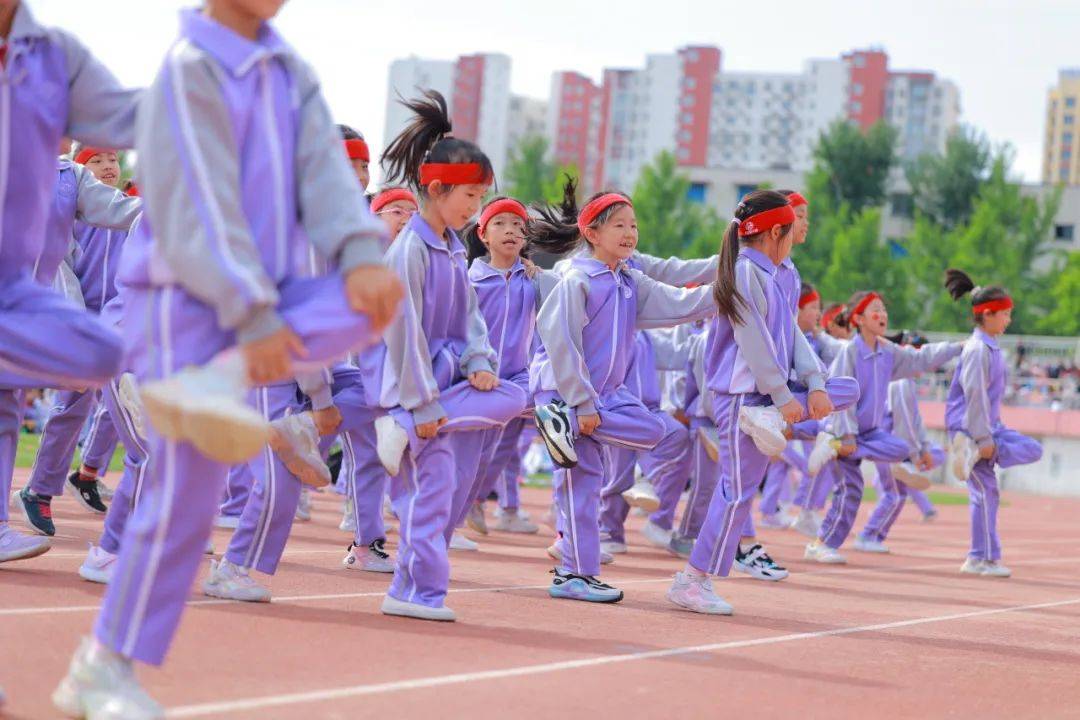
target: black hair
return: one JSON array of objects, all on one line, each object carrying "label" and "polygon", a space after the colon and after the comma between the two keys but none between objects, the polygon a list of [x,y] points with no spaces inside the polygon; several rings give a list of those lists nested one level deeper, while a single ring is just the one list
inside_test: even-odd
[{"label": "black hair", "polygon": [[[742,324],[742,310],[746,305],[746,300],[739,294],[735,282],[735,268],[740,243],[748,244],[760,237],[762,233],[740,238],[738,232],[740,222],[753,215],[787,205],[789,200],[782,194],[772,190],[756,190],[746,195],[735,209],[734,217],[725,230],[721,246],[717,278],[714,285],[714,295],[720,315],[726,316],[733,324]],[[782,236],[791,231],[792,224],[782,225]]]},{"label": "black hair", "polygon": [[[995,300],[1005,299],[1009,297],[1008,293],[1003,287],[994,285],[984,287],[976,286],[972,279],[963,271],[955,268],[950,268],[945,271],[944,286],[954,301],[970,293],[972,297],[972,306]],[[975,317],[976,324],[982,324],[984,315],[980,314]]]},{"label": "black hair", "polygon": [[[479,220],[471,222],[463,228],[460,235],[467,252],[467,262],[470,267],[474,260],[489,255],[489,250],[480,237],[479,232]],[[530,250],[528,239],[528,230],[529,222],[526,222],[526,241],[519,255],[524,258],[528,257]],[[512,199],[507,196],[500,195],[492,198],[484,204],[484,210],[493,203],[501,200]],[[483,208],[480,213],[483,214]]]},{"label": "black hair", "polygon": [[363,135],[353,128],[344,124],[338,124],[337,128],[341,136],[342,140],[354,140],[358,139],[362,140],[364,139]]},{"label": "black hair", "polygon": [[801,298],[816,291],[815,287],[810,283],[805,281],[801,281],[800,292],[800,298]]},{"label": "black hair", "polygon": [[834,323],[843,328],[847,328],[847,323],[844,314],[846,307],[843,303],[838,303],[834,302],[825,307],[822,314],[823,318],[830,313],[837,309],[841,310],[829,322]]},{"label": "black hair", "polygon": [[[849,328],[853,326],[852,320],[856,306],[867,296],[872,293],[877,294],[881,297],[876,291],[868,290],[861,290],[854,293],[846,304],[846,308],[836,320],[837,324],[845,328]],[[884,297],[882,301],[884,304]]]},{"label": "black hair", "polygon": [[776,191],[778,192],[786,197],[790,196],[796,192],[795,190],[787,189],[780,189]]},{"label": "black hair", "polygon": [[[473,142],[451,137],[452,126],[446,100],[440,92],[428,89],[421,98],[407,101],[399,98],[399,102],[416,114],[383,153],[382,160],[387,182],[404,182],[412,186],[418,193],[418,198],[426,194],[426,190],[420,186],[420,166],[425,163],[478,163],[486,177],[493,177],[493,169],[490,159]],[[447,192],[453,186],[445,186]]]},{"label": "black hair", "polygon": [[909,330],[903,330],[891,335],[885,335],[884,338],[897,345],[906,345],[917,349],[926,344],[927,338],[917,331]]}]

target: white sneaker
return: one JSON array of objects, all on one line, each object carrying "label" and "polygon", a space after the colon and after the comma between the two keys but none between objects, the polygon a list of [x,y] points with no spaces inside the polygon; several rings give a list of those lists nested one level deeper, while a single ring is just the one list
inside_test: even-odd
[{"label": "white sneaker", "polygon": [[526,516],[519,512],[512,513],[504,511],[497,517],[494,529],[503,532],[526,534],[536,534],[539,530],[539,526],[533,522]]},{"label": "white sneaker", "polygon": [[188,367],[167,378],[142,384],[139,393],[149,421],[161,435],[172,440],[189,441],[204,455],[210,459],[230,465],[246,462],[260,452],[270,439],[270,425],[262,415],[246,404],[247,389],[240,379],[243,373],[242,362],[239,358],[232,363],[239,363],[241,368],[225,368],[223,363],[212,363],[202,367]]},{"label": "white sneaker", "polygon": [[102,646],[90,638],[83,638],[71,661],[67,674],[52,695],[52,701],[59,710],[71,717],[107,720],[154,720],[165,717],[163,708],[148,695],[139,684],[134,674],[131,662]]},{"label": "white sneaker", "polygon": [[744,406],[740,408],[738,424],[741,430],[752,438],[758,450],[769,457],[778,457],[786,447],[787,441],[783,434],[786,424],[780,411],[774,406]]},{"label": "white sneaker", "polygon": [[236,515],[222,515],[220,514],[216,516],[214,523],[215,527],[226,529],[235,529],[238,527],[240,520],[240,516]]},{"label": "white sneaker", "polygon": [[757,524],[759,527],[771,529],[788,529],[791,525],[790,519],[781,512],[773,514],[762,514]]},{"label": "white sneaker", "polygon": [[98,479],[96,483],[97,487],[97,491],[102,500],[109,501],[113,499],[115,493],[114,489],[109,486],[102,479]]},{"label": "white sneaker", "polygon": [[[548,556],[557,561],[561,562],[563,558],[557,542],[555,542],[546,549]],[[612,564],[615,556],[601,547],[600,556],[600,564],[603,565]]]},{"label": "white sneaker", "polygon": [[965,432],[958,432],[953,435],[950,446],[950,465],[954,478],[961,483],[966,483],[973,471],[974,467],[978,460],[978,452],[974,442]]},{"label": "white sneaker", "polygon": [[621,494],[624,500],[632,507],[640,508],[648,512],[654,512],[660,507],[660,500],[656,491],[652,484],[643,478],[639,478],[632,487]]},{"label": "white sneaker", "polygon": [[697,576],[683,572],[676,572],[672,585],[667,592],[666,596],[669,601],[684,609],[704,614],[721,615],[730,615],[734,612],[732,606],[715,594],[709,576]]},{"label": "white sneaker", "polygon": [[271,423],[270,446],[290,472],[304,484],[314,487],[325,487],[331,483],[331,473],[321,455],[319,448],[319,436],[311,412],[304,412],[277,419]]},{"label": "white sneaker", "polygon": [[413,603],[399,600],[386,594],[381,607],[381,612],[387,615],[446,622],[452,622],[456,620],[456,615],[453,610],[445,606],[436,608],[417,603]]},{"label": "white sneaker", "polygon": [[469,551],[477,551],[479,548],[479,544],[460,533],[455,531],[452,536],[448,546],[450,550]]},{"label": "white sneaker", "polygon": [[816,477],[827,463],[838,457],[839,440],[829,433],[819,431],[807,460],[807,472],[810,477]]},{"label": "white sneaker", "polygon": [[601,541],[600,547],[602,552],[614,555],[615,554],[624,554],[628,552],[628,548],[626,544],[621,542],[608,540],[606,541]]},{"label": "white sneaker", "polygon": [[473,503],[467,513],[466,520],[467,526],[476,532],[483,535],[489,534],[489,530],[487,524],[482,503]]},{"label": "white sneaker", "polygon": [[910,488],[916,490],[924,491],[930,488],[931,484],[931,480],[929,476],[917,468],[913,463],[906,461],[901,463],[896,463],[891,466],[892,473],[897,480],[902,482]]},{"label": "white sneaker", "polygon": [[203,591],[206,595],[225,599],[249,602],[270,602],[271,594],[269,589],[260,585],[248,575],[248,570],[233,564],[223,557],[220,561],[211,561],[211,568],[209,577],[203,582]]},{"label": "white sneaker", "polygon": [[117,385],[117,395],[120,402],[129,416],[136,434],[139,438],[146,439],[146,422],[143,404],[140,397],[138,385],[134,375],[128,371],[120,375]]},{"label": "white sneaker", "polygon": [[720,439],[718,431],[716,427],[711,425],[703,425],[698,428],[698,439],[708,458],[714,463],[719,462]]},{"label": "white sneaker", "polygon": [[391,573],[395,571],[396,564],[389,554],[384,551],[384,539],[377,539],[366,547],[360,547],[354,543],[350,544],[346,555],[342,562],[343,566],[347,569],[351,569],[379,573]]},{"label": "white sneaker", "polygon": [[793,520],[790,527],[794,530],[804,535],[812,538],[816,538],[820,531],[820,524],[813,512],[808,510],[801,510],[797,518]]},{"label": "white sneaker", "polygon": [[889,554],[889,548],[880,541],[871,539],[867,539],[857,535],[853,543],[854,550],[862,552],[880,554]]},{"label": "white sneaker", "polygon": [[312,506],[310,490],[308,486],[303,486],[299,495],[297,507],[295,514],[295,519],[306,522],[311,520],[311,514]]},{"label": "white sneaker", "polygon": [[987,576],[1005,578],[1011,577],[1011,570],[995,561],[985,561],[983,565],[982,574]]},{"label": "white sneaker", "polygon": [[108,584],[115,570],[117,555],[108,552],[97,546],[90,544],[88,554],[78,570],[79,576],[88,581],[101,584]]},{"label": "white sneaker", "polygon": [[649,520],[642,526],[642,533],[650,544],[658,548],[667,549],[670,543],[673,531],[663,529]]},{"label": "white sneaker", "polygon": [[389,475],[396,477],[399,473],[401,459],[409,444],[409,438],[407,432],[389,415],[384,415],[376,419],[375,426],[377,441],[377,452],[379,459]]},{"label": "white sneaker", "polygon": [[984,572],[986,563],[982,560],[968,556],[965,560],[960,569],[960,573],[969,574],[982,575]]},{"label": "white sneaker", "polygon": [[825,564],[846,564],[846,558],[836,550],[823,544],[811,543],[806,546],[804,554],[805,559],[814,561]]},{"label": "white sneaker", "polygon": [[342,519],[339,525],[339,530],[350,533],[356,533],[356,523],[354,511],[353,501],[351,497],[346,497],[343,506],[343,514]]}]

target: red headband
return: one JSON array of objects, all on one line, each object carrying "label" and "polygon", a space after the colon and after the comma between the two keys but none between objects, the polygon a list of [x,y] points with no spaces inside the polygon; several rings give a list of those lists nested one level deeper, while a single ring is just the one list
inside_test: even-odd
[{"label": "red headband", "polygon": [[826,328],[842,313],[846,310],[846,306],[842,305],[835,307],[828,311],[823,315],[821,320],[822,326]]},{"label": "red headband", "polygon": [[360,159],[366,162],[370,162],[370,152],[367,143],[363,138],[346,139],[343,142],[346,152],[350,160]]},{"label": "red headband", "polygon": [[793,192],[787,196],[789,203],[793,208],[809,204],[807,200],[800,192]]},{"label": "red headband", "polygon": [[374,213],[379,212],[382,208],[391,203],[397,201],[406,201],[418,206],[419,204],[414,194],[409,190],[402,188],[395,188],[381,192],[372,199],[370,206],[370,210]]},{"label": "red headband", "polygon": [[785,225],[794,223],[795,215],[791,205],[789,204],[758,213],[740,221],[738,233],[739,237],[751,236],[768,230],[778,225]]},{"label": "red headband", "polygon": [[586,228],[603,212],[614,205],[621,203],[628,204],[632,209],[633,203],[626,197],[617,193],[607,193],[589,202],[579,213],[577,224],[580,232],[583,234]]},{"label": "red headband", "polygon": [[815,301],[820,301],[820,294],[815,290],[813,290],[808,293],[801,296],[798,302],[798,307],[802,308]]},{"label": "red headband", "polygon": [[881,297],[875,292],[869,292],[852,310],[850,315],[853,319],[854,316],[863,314],[867,307],[876,299],[881,301]]},{"label": "red headband", "polygon": [[523,220],[527,222],[529,218],[527,210],[523,204],[515,199],[511,198],[502,198],[491,203],[486,206],[481,214],[478,226],[480,232],[484,232],[488,223],[497,215],[503,213],[513,213]]},{"label": "red headband", "polygon": [[1013,308],[1014,304],[1012,298],[1006,297],[980,303],[973,306],[973,314],[978,315],[984,313],[1000,311]]},{"label": "red headband", "polygon": [[445,185],[480,184],[490,184],[492,180],[491,174],[485,171],[480,163],[423,163],[420,167],[420,185],[425,187],[438,179]]},{"label": "red headband", "polygon": [[75,157],[74,160],[77,164],[85,165],[92,157],[98,154],[109,152],[115,152],[115,150],[110,148],[92,147],[83,147]]},{"label": "red headband", "polygon": [[140,192],[137,186],[132,182],[125,192],[129,196],[140,197]]}]

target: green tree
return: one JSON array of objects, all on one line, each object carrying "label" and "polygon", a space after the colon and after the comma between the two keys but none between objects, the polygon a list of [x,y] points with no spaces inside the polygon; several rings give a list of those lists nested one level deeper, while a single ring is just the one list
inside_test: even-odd
[{"label": "green tree", "polygon": [[652,162],[643,168],[632,194],[640,236],[639,247],[643,252],[661,256],[678,255],[686,257],[716,255],[721,239],[722,225],[713,211],[689,199],[690,180],[679,168],[674,155],[665,151],[656,156]]},{"label": "green tree", "polygon": [[[882,206],[886,198],[888,177],[894,161],[897,133],[895,129],[880,121],[871,126],[865,133],[858,127],[844,120],[836,120],[820,137],[814,151],[814,169],[824,181],[820,189],[829,192],[835,204],[847,203],[855,214],[866,208]],[[816,195],[813,202],[818,202]]]},{"label": "green tree", "polygon": [[915,209],[943,228],[952,228],[967,222],[971,215],[980,190],[989,177],[995,158],[985,135],[971,128],[961,127],[948,136],[944,155],[926,153],[909,164],[906,170]]},{"label": "green tree", "polygon": [[1048,314],[1040,320],[1038,327],[1044,333],[1054,335],[1080,335],[1080,252],[1072,252],[1068,256],[1063,267],[1060,268],[1049,289],[1049,293],[1051,308]]},{"label": "green tree", "polygon": [[550,186],[554,179],[560,177],[554,164],[548,157],[548,142],[542,135],[523,137],[511,151],[505,172],[507,180],[506,193],[526,204],[550,201]]}]

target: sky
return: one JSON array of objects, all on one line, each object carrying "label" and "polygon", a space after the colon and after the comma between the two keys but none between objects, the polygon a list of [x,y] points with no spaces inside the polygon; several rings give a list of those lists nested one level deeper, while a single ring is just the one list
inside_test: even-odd
[{"label": "sky", "polygon": [[[717,0],[621,0],[615,4],[578,0],[506,1],[448,0],[290,0],[275,21],[278,31],[314,66],[336,119],[362,131],[374,148],[382,148],[388,65],[395,59],[411,55],[442,60],[474,52],[502,52],[512,57],[512,92],[546,99],[553,71],[573,69],[599,80],[604,67],[642,67],[648,53],[669,53],[687,44],[712,44],[722,48],[722,71],[798,72],[807,58],[834,57],[852,48],[879,47],[888,51],[892,70],[926,69],[957,82],[961,96],[961,121],[984,131],[993,143],[1009,143],[1015,151],[1014,174],[1030,182],[1039,181],[1046,93],[1061,68],[1080,66],[1080,3],[1076,0],[811,0],[762,2]],[[40,21],[72,30],[125,84],[139,85],[151,82],[177,29],[177,9],[198,4],[176,0],[25,0]]]}]

